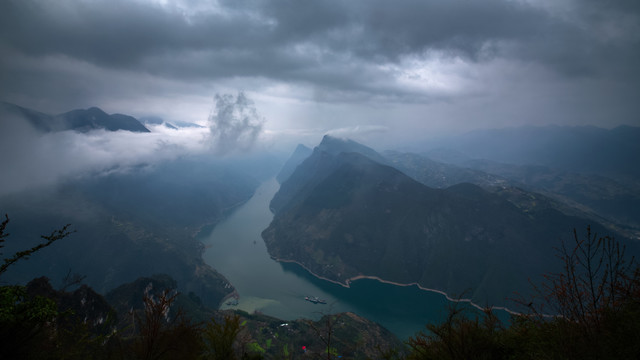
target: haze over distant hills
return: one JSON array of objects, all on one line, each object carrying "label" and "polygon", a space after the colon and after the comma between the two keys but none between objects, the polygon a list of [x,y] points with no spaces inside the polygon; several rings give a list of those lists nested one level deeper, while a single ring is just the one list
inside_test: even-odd
[{"label": "haze over distant hills", "polygon": [[181,121],[176,121],[168,122],[163,119],[159,117],[153,116],[146,116],[138,119],[138,121],[145,125],[163,125],[168,128],[176,130],[182,127],[192,127],[201,128],[202,126],[193,123]]},{"label": "haze over distant hills", "polygon": [[[210,229],[223,219],[235,208],[249,199],[260,182],[267,175],[251,166],[252,172],[246,170],[249,165],[220,161],[204,157],[184,157],[177,160],[122,170],[115,169],[109,174],[96,174],[66,181],[55,186],[0,196],[1,211],[10,215],[8,227],[11,237],[2,253],[9,254],[29,246],[39,239],[40,234],[47,234],[53,229],[70,222],[77,232],[57,244],[34,255],[30,261],[18,263],[3,275],[2,281],[12,283],[25,283],[35,277],[46,275],[57,285],[68,272],[86,276],[85,282],[99,292],[104,293],[125,282],[159,273],[168,274],[178,282],[179,291],[193,292],[209,306],[216,307],[222,299],[233,291],[233,287],[222,275],[204,262],[201,256],[204,248],[195,235],[200,231]],[[269,159],[261,159],[262,164],[269,164]]]},{"label": "haze over distant hills", "polygon": [[27,120],[33,127],[42,132],[48,132],[70,130],[82,132],[99,129],[110,131],[124,130],[134,132],[149,132],[149,130],[136,119],[130,116],[121,114],[108,114],[96,107],[92,107],[88,109],[79,109],[56,115],[50,115],[12,104],[4,102],[0,102],[0,110],[9,115],[18,116]]},{"label": "haze over distant hills", "polygon": [[312,149],[309,148],[301,144],[299,144],[296,148],[293,153],[285,163],[280,171],[276,177],[276,180],[280,183],[284,182],[295,170],[298,165],[302,162],[312,153]]},{"label": "haze over distant hills", "polygon": [[468,181],[490,189],[496,186],[516,187],[545,195],[564,207],[563,211],[600,222],[628,237],[640,239],[640,175],[637,164],[640,157],[640,128],[628,126],[605,129],[593,127],[574,127],[546,126],[480,130],[425,143],[421,154],[390,152],[384,153],[395,166],[424,184],[435,187],[446,187],[461,181]]},{"label": "haze over distant hills", "polygon": [[510,128],[479,130],[456,136],[448,137],[424,144],[423,148],[424,154],[433,159],[465,166],[469,160],[483,159],[506,164],[543,166],[573,172],[603,175],[617,179],[640,179],[640,168],[637,163],[640,156],[640,127],[624,126],[608,129],[589,126],[550,126],[540,127],[527,126]]},{"label": "haze over distant hills", "polygon": [[[589,223],[597,233],[612,235],[624,241],[640,235],[640,193],[635,170],[626,169],[634,157],[628,154],[614,161],[606,160],[623,151],[635,152],[635,127],[627,131],[594,129],[545,128],[496,131],[500,143],[487,145],[489,134],[468,135],[469,142],[440,143],[420,154],[389,151],[380,153],[356,141],[327,136],[313,150],[300,144],[276,177],[282,186],[270,204],[275,218],[262,234],[272,258],[297,262],[318,276],[343,284],[365,275],[400,284],[416,283],[423,287],[472,298],[478,304],[504,305],[514,291],[525,293],[530,289],[527,280],[558,268],[552,248],[572,236],[572,229],[584,230]],[[52,229],[69,222],[79,231],[66,240],[35,255],[32,261],[18,264],[3,276],[3,282],[22,283],[47,273],[54,284],[71,271],[86,276],[86,282],[103,294],[126,282],[160,273],[168,274],[181,292],[191,292],[206,304],[214,307],[233,292],[233,284],[202,259],[203,247],[195,234],[208,231],[250,198],[260,183],[273,177],[282,161],[267,154],[225,158],[206,153],[196,156],[186,152],[149,161],[132,161],[75,173],[44,185],[3,193],[0,203],[11,219],[10,229],[16,240],[4,249],[8,253],[24,248]],[[38,131],[32,142],[87,139],[104,144],[104,138],[119,138],[128,146],[131,139],[148,138],[169,152],[173,150],[162,138],[138,133],[149,132],[144,123],[157,133],[178,133],[180,127],[159,118],[144,118],[139,121],[127,115],[108,115],[96,107],[52,116],[2,102],[2,113],[18,115]],[[580,146],[600,141],[609,143],[592,162],[580,156]],[[522,145],[509,155],[502,152],[520,141]],[[560,152],[567,149],[558,160],[547,152]],[[524,135],[541,136],[535,140],[523,140]],[[635,242],[629,248],[637,253]],[[574,167],[563,167],[573,161]]]},{"label": "haze over distant hills", "polygon": [[[553,254],[553,247],[560,245],[560,239],[571,238],[573,228],[583,230],[589,223],[596,232],[613,233],[591,220],[564,214],[555,202],[542,195],[508,187],[510,181],[475,170],[457,170],[458,180],[480,180],[485,186],[500,185],[500,191],[489,192],[476,185],[464,183],[440,189],[425,186],[394,168],[376,161],[384,157],[361,145],[326,136],[323,140],[284,182],[270,204],[275,214],[272,224],[262,233],[271,255],[280,260],[298,262],[317,275],[346,284],[354,277],[371,276],[398,283],[417,283],[422,286],[460,295],[470,291],[467,295],[481,304],[505,305],[505,299],[517,291],[524,293],[529,289],[528,278],[533,278],[557,268],[558,264]],[[455,173],[449,168],[447,176]],[[383,161],[392,164],[393,159]]]},{"label": "haze over distant hills", "polygon": [[[501,193],[506,189],[518,188],[528,192],[534,192],[545,196],[547,201],[553,201],[556,208],[568,214],[589,218],[631,238],[640,238],[640,184],[631,179],[631,181],[618,180],[598,174],[573,172],[561,169],[538,165],[515,165],[486,160],[471,160],[456,164],[447,163],[436,161],[424,155],[388,151],[384,153],[391,164],[413,178],[430,187],[443,188],[462,182],[469,182],[478,185],[491,192]],[[508,198],[515,200],[513,190]],[[526,202],[527,195],[519,198]]]}]

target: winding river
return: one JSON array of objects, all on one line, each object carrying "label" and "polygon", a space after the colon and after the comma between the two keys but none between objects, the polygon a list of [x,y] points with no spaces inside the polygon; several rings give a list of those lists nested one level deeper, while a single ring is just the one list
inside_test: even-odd
[{"label": "winding river", "polygon": [[[300,318],[318,319],[324,314],[350,311],[381,324],[403,340],[423,329],[426,324],[444,320],[452,303],[439,293],[421,290],[415,286],[399,286],[368,279],[354,281],[349,288],[317,278],[295,263],[280,263],[270,258],[260,232],[267,228],[273,217],[268,205],[280,185],[273,179],[262,184],[256,191],[253,197],[222,222],[217,225],[210,234],[201,239],[207,247],[203,257],[206,262],[225,276],[235,287],[239,295],[237,306],[224,304],[221,308],[237,308],[251,313],[256,311],[285,320]],[[328,302],[324,305],[305,301],[305,296],[315,296]]]}]

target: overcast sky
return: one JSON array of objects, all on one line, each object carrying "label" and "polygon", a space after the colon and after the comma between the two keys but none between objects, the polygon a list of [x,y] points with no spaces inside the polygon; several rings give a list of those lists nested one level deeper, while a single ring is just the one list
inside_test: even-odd
[{"label": "overcast sky", "polygon": [[244,91],[264,120],[261,131],[272,141],[287,139],[319,140],[321,135],[328,132],[385,145],[416,140],[438,133],[490,127],[552,124],[614,126],[621,124],[640,125],[640,0],[432,0],[400,1],[378,0],[307,1],[91,0],[4,0],[0,2],[0,99],[52,114],[96,105],[109,113],[119,112],[136,116],[154,115],[169,119],[205,123],[215,104],[215,95]]}]

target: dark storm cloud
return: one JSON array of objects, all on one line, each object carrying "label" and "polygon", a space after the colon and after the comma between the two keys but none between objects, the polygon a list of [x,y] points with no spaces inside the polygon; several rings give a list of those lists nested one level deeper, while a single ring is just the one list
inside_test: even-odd
[{"label": "dark storm cloud", "polygon": [[406,85],[397,79],[415,76],[404,68],[407,61],[427,62],[431,59],[454,62],[460,59],[467,64],[487,64],[496,59],[536,65],[562,79],[584,78],[624,83],[624,90],[639,90],[640,74],[640,14],[637,1],[615,1],[533,2],[514,0],[468,1],[464,0],[348,1],[223,1],[207,11],[206,1],[168,1],[163,5],[150,1],[77,1],[9,0],[0,2],[0,80],[9,85],[0,88],[0,98],[10,99],[55,97],[57,102],[67,99],[93,99],[106,96],[115,87],[119,93],[161,92],[169,89],[140,78],[146,76],[185,83],[206,84],[221,80],[251,78],[310,88],[315,100],[325,102],[353,102],[382,101],[427,103],[461,95],[455,92],[428,91]]},{"label": "dark storm cloud", "polygon": [[146,58],[192,50],[209,49],[222,50],[235,47],[235,44],[241,43],[249,47],[262,43],[256,23],[249,18],[231,14],[199,16],[188,18],[177,11],[134,1],[63,2],[33,1],[4,1],[2,15],[2,39],[25,53],[34,55],[61,54],[102,65],[127,68],[140,66]]},{"label": "dark storm cloud", "polygon": [[[614,45],[593,43],[594,29],[581,29],[576,25],[551,16],[546,11],[514,1],[402,1],[329,1],[227,2],[221,11],[191,15],[182,14],[179,9],[132,1],[67,2],[32,1],[10,1],[3,2],[0,18],[1,39],[15,49],[34,56],[61,54],[103,66],[150,71],[167,76],[261,76],[318,81],[313,75],[316,62],[339,63],[344,56],[364,62],[396,61],[400,56],[421,53],[429,49],[437,49],[476,59],[483,56],[519,56],[536,59],[564,69],[570,63],[577,68],[590,66],[590,52],[604,51],[608,54],[617,50]],[[603,11],[613,14],[637,10],[633,3],[622,1],[619,8],[594,2],[588,4],[577,14],[592,22]],[[318,53],[313,56],[298,47],[306,45],[317,47]],[[513,43],[504,49],[487,46],[498,42]]]},{"label": "dark storm cloud", "polygon": [[[53,178],[153,159],[157,152],[167,159],[177,152],[204,151],[203,136],[220,154],[251,147],[257,141],[298,142],[299,136],[313,142],[327,132],[389,147],[419,140],[432,133],[492,127],[553,124],[614,126],[622,124],[639,125],[640,61],[640,2],[636,0],[400,0],[320,0],[316,1],[230,0],[0,0],[0,99],[51,114],[92,106],[136,116],[157,115],[169,120],[186,120],[203,124],[213,107],[208,134],[158,131],[142,136],[96,133],[89,137],[68,133],[37,136],[19,127],[0,128],[1,150],[14,155],[12,182],[17,188],[29,182],[22,180],[46,178],[34,168],[50,171]],[[214,93],[235,93],[240,89],[256,102],[255,107],[236,98],[218,97],[219,109],[210,103]],[[65,159],[63,165],[53,167],[57,158]]]}]

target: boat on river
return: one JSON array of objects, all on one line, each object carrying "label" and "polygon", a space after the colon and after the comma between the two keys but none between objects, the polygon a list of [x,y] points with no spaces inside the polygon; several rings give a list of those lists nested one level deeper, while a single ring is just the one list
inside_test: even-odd
[{"label": "boat on river", "polygon": [[326,304],[327,302],[326,300],[318,298],[319,297],[313,296],[305,296],[305,300],[311,302],[315,304]]}]

